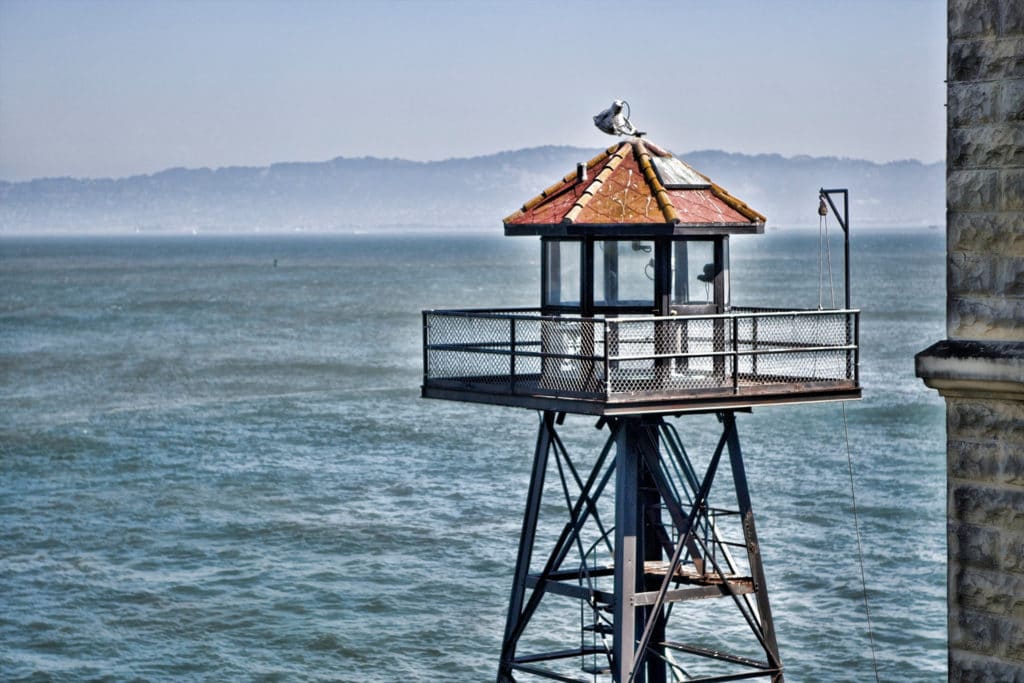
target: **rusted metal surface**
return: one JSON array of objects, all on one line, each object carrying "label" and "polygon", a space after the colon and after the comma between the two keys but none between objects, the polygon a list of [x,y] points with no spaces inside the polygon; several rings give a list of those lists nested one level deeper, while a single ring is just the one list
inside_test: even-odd
[{"label": "rusted metal surface", "polygon": [[[848,279],[846,308],[829,310],[750,309],[732,306],[729,291],[729,235],[763,233],[765,217],[659,146],[638,138],[617,143],[551,185],[504,221],[505,235],[541,235],[541,309],[423,311],[423,397],[536,409],[541,416],[497,676],[498,683],[514,683],[521,675],[581,683],[580,672],[612,683],[666,683],[670,680],[721,681],[763,677],[782,683],[783,674],[734,414],[754,406],[859,399],[859,311],[850,308]],[[670,617],[716,597],[734,605],[749,628],[742,654],[722,652],[691,619]],[[703,474],[697,472],[667,415],[716,413],[723,431]],[[609,429],[608,441],[597,457],[573,461],[557,431],[567,412],[598,416],[597,429]],[[549,555],[536,553],[551,537],[538,531],[541,517],[551,513],[546,473],[554,465],[568,516]],[[711,506],[718,463],[727,459],[737,510]],[[549,613],[561,602],[580,620],[578,636],[566,641],[550,629]],[[836,190],[821,190],[827,204]]]},{"label": "rusted metal surface", "polygon": [[566,214],[581,197],[586,188],[586,184],[578,181],[565,182],[560,188],[554,189],[545,199],[532,207],[521,212],[519,216],[508,222],[518,224],[543,223],[561,223]]},{"label": "rusted metal surface", "polygon": [[[570,172],[561,179],[543,191],[538,195],[527,201],[519,211],[525,212],[534,208],[546,200],[551,196],[560,192],[577,179],[576,174]],[[592,176],[591,170],[607,162],[608,156],[612,154],[621,147],[618,145],[614,145],[591,159],[584,165],[588,172],[588,175]],[[517,216],[518,212],[506,218],[506,222]]]},{"label": "rusted metal surface", "polygon": [[559,225],[592,226],[613,232],[634,226],[655,225],[671,226],[676,232],[684,232],[688,226],[715,226],[728,232],[761,232],[765,218],[706,177],[652,143],[635,139],[612,147],[588,161],[586,178],[581,178],[574,172],[568,174],[539,195],[526,202],[521,210],[507,217],[504,222],[507,234],[531,234],[529,228],[541,229]]},{"label": "rusted metal surface", "polygon": [[[604,184],[615,172],[619,165],[626,156],[626,146],[622,146],[610,155],[607,161],[583,192],[577,201],[564,216],[563,222],[576,222],[584,209],[599,191],[604,188]],[[578,182],[586,182],[586,177],[581,177]]]},{"label": "rusted metal surface", "polygon": [[[749,498],[734,411],[717,412],[723,431],[703,474],[694,466],[674,426],[658,417],[629,416],[600,420],[597,428],[609,430],[605,445],[595,459],[572,456],[558,433],[559,414],[548,411],[542,415],[516,570],[497,680],[501,683],[513,683],[515,671],[550,680],[582,682],[579,671],[601,681],[663,683],[669,680],[719,681],[764,678],[782,681],[782,670]],[[733,629],[728,636],[739,652],[708,646],[718,635],[696,625],[685,605],[717,598],[733,604],[749,627],[749,634]],[[549,467],[558,476],[552,491],[561,489],[565,524],[553,545],[537,536],[539,522],[560,508],[555,499],[543,501],[544,476]],[[579,636],[551,632],[549,619],[556,614],[579,618]],[[739,509],[724,509],[711,502],[731,498],[734,492]],[[718,463],[729,458],[729,471],[719,471]],[[723,491],[717,481],[734,489]]]},{"label": "rusted metal surface", "polygon": [[618,165],[580,214],[575,223],[617,223],[630,224],[637,223],[666,222],[664,217],[647,181],[640,169],[634,154],[630,153]]},{"label": "rusted metal surface", "polygon": [[735,209],[714,195],[710,189],[668,189],[667,193],[673,205],[679,214],[681,223],[736,223],[749,220]]},{"label": "rusted metal surface", "polygon": [[[634,145],[639,164],[667,222],[677,224],[681,221],[675,208],[670,202],[665,188],[653,165],[652,157],[646,145],[638,140]],[[675,158],[665,157],[667,161]]]},{"label": "rusted metal surface", "polygon": [[520,309],[512,311],[493,310],[429,311],[424,313],[425,344],[423,394],[428,397],[591,414],[679,412],[696,408],[729,407],[851,399],[860,397],[857,338],[847,339],[848,330],[857,330],[858,311],[843,310],[777,311],[738,310],[720,315],[614,318],[567,316],[544,316]]},{"label": "rusted metal surface", "polygon": [[[573,204],[579,199],[590,184],[588,180],[581,180],[576,172],[571,172],[525,203],[520,210],[504,219],[506,225],[518,224],[553,223],[560,223]],[[611,147],[589,160],[585,166],[588,179],[597,176],[614,157],[621,158],[625,153],[625,142]],[[569,196],[573,199],[566,203]]]}]

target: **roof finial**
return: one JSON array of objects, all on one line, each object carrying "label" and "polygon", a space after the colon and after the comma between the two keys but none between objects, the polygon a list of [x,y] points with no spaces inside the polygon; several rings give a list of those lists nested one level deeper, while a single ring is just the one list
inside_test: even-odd
[{"label": "roof finial", "polygon": [[[595,126],[609,135],[618,135],[643,136],[646,132],[640,131],[628,120],[631,112],[628,102],[621,100],[615,100],[610,107],[593,117]],[[625,108],[626,114],[622,113]]]}]

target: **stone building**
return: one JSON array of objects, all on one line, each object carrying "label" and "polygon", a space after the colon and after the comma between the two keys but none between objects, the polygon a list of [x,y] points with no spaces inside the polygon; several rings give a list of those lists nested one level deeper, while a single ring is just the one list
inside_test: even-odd
[{"label": "stone building", "polygon": [[948,0],[947,139],[947,338],[916,355],[916,373],[946,399],[947,418],[948,627],[950,681],[1024,681],[1024,3],[1020,0]]}]

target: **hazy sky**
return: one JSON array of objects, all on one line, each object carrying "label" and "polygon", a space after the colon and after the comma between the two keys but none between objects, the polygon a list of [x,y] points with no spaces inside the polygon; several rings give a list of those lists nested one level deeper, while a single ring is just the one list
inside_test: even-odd
[{"label": "hazy sky", "polygon": [[278,161],[311,161],[365,155],[423,160],[476,155],[545,144],[604,146],[612,140],[595,129],[590,118],[617,97],[630,101],[634,121],[653,140],[678,152],[712,148],[749,153],[835,155],[882,161],[911,158],[932,162],[944,157],[945,2],[941,0],[851,0],[672,2],[343,2],[0,0],[0,178],[12,181],[44,176],[115,177],[181,166],[263,165]]}]

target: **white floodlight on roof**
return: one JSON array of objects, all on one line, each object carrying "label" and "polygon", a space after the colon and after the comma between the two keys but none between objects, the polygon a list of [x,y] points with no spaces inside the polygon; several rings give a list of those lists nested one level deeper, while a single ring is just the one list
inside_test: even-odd
[{"label": "white floodlight on roof", "polygon": [[[621,100],[615,100],[610,107],[593,117],[595,126],[609,135],[618,135],[641,136],[646,134],[642,131],[638,131],[629,119],[630,111],[628,102]],[[623,113],[624,108],[627,113]]]}]

